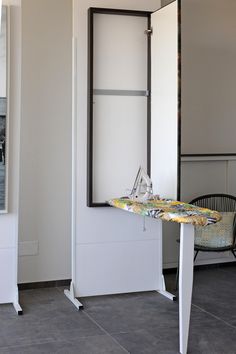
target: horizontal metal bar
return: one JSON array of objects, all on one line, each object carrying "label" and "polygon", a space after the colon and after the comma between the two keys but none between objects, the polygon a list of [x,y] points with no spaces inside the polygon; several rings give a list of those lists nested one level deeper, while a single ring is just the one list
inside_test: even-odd
[{"label": "horizontal metal bar", "polygon": [[121,96],[141,96],[148,97],[149,95],[149,91],[147,90],[124,90],[106,89],[94,89],[93,92],[94,95],[104,95]]},{"label": "horizontal metal bar", "polygon": [[103,8],[92,7],[89,9],[91,13],[96,14],[96,13],[101,14],[120,15],[134,16],[147,17],[151,15],[153,13],[149,11],[127,10],[128,9],[121,9]]},{"label": "horizontal metal bar", "polygon": [[213,156],[236,156],[236,153],[231,153],[232,152],[228,153],[212,153],[196,154],[181,154],[181,157],[198,157]]},{"label": "horizontal metal bar", "polygon": [[236,159],[236,154],[206,154],[192,155],[184,154],[186,155],[181,155],[181,161],[184,162],[193,162],[210,161],[235,161]]}]

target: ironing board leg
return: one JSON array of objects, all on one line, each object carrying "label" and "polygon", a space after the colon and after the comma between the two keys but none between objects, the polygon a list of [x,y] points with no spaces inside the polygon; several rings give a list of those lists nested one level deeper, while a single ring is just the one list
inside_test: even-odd
[{"label": "ironing board leg", "polygon": [[181,224],[180,237],[180,256],[179,279],[179,330],[180,352],[182,354],[186,354],[187,352],[189,330],[191,307],[192,294],[193,278],[193,269],[194,247],[194,226],[190,224]]}]

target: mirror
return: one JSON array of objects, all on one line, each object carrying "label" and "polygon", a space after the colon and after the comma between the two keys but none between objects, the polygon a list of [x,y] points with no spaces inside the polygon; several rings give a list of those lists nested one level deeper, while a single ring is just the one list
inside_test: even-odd
[{"label": "mirror", "polygon": [[8,152],[7,145],[8,141],[7,137],[8,105],[9,107],[8,100],[8,14],[7,7],[3,5],[2,10],[2,16],[0,36],[0,213],[3,213],[7,211],[7,150]]}]

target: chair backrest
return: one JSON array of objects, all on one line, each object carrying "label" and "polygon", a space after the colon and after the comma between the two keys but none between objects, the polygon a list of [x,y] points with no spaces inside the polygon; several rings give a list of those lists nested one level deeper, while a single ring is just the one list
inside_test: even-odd
[{"label": "chair backrest", "polygon": [[196,198],[189,203],[200,207],[207,208],[221,212],[235,212],[234,222],[233,233],[233,239],[234,239],[233,243],[235,246],[236,242],[236,197],[231,195],[225,194],[206,194],[208,195],[203,195]]}]

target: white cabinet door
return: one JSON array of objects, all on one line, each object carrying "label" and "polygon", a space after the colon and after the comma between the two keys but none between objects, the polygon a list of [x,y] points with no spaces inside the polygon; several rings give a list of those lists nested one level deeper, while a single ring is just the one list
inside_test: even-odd
[{"label": "white cabinet door", "polygon": [[178,133],[179,129],[178,122],[178,30],[178,3],[175,1],[169,5],[155,12],[151,16],[151,21],[153,32],[152,37],[151,48],[151,176],[154,187],[154,192],[161,195],[163,197],[177,199],[179,172],[178,174],[179,148]]}]

